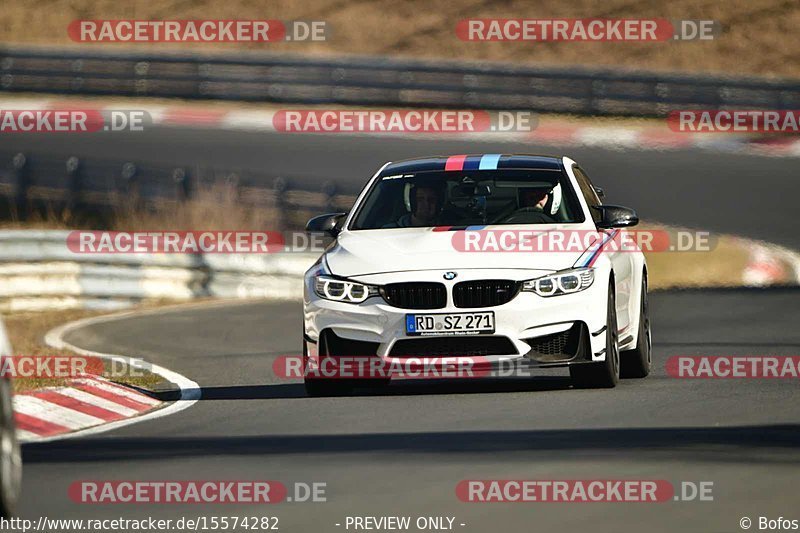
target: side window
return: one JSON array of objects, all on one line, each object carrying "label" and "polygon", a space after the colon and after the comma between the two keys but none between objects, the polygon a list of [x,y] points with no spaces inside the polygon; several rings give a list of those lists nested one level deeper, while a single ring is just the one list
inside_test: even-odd
[{"label": "side window", "polygon": [[[589,179],[585,172],[579,167],[576,165],[572,167],[582,194],[587,203],[590,207],[602,205],[602,204]],[[592,218],[597,223],[600,219],[601,212],[595,209],[590,209]]]}]

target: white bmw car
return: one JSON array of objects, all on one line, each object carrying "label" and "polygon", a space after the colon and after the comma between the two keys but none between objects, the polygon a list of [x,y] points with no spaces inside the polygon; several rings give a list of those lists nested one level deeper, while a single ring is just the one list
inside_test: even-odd
[{"label": "white bmw car", "polygon": [[[336,239],[305,275],[303,350],[305,363],[313,367],[326,359],[354,356],[401,362],[413,357],[479,358],[491,365],[514,363],[524,368],[567,366],[576,387],[614,387],[621,377],[646,377],[651,366],[651,340],[647,301],[647,266],[638,245],[616,246],[626,229],[639,223],[634,210],[601,203],[602,189],[595,187],[577,163],[567,157],[485,154],[430,157],[384,164],[367,183],[350,212],[318,216],[308,222],[307,231],[328,233]],[[306,373],[305,384],[309,395],[346,394],[359,381],[321,378],[320,374]]]}]

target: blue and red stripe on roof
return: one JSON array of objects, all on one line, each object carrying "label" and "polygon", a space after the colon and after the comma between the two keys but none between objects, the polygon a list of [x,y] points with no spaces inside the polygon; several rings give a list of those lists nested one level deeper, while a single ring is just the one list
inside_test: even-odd
[{"label": "blue and red stripe on roof", "polygon": [[414,174],[428,172],[473,171],[512,169],[529,169],[557,171],[563,169],[560,159],[555,157],[518,154],[481,154],[475,155],[461,154],[447,157],[432,157],[404,160],[391,163],[383,170],[382,175]]},{"label": "blue and red stripe on roof", "polygon": [[502,154],[485,154],[483,155],[456,155],[448,157],[445,162],[445,171],[481,170],[496,170]]}]

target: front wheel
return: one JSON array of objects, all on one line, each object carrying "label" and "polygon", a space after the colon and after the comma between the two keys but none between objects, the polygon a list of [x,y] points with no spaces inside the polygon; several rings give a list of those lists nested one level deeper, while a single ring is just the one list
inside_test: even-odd
[{"label": "front wheel", "polygon": [[620,361],[620,353],[618,347],[618,335],[615,302],[615,291],[613,283],[610,283],[608,291],[606,333],[605,361],[570,365],[569,370],[574,385],[579,388],[614,388],[619,381]]},{"label": "front wheel", "polygon": [[647,291],[647,282],[646,277],[643,277],[641,290],[640,307],[640,312],[637,344],[634,349],[621,352],[621,377],[626,378],[645,378],[650,372],[652,360],[652,354],[651,331],[648,308]]},{"label": "front wheel", "polygon": [[[307,395],[311,397],[345,396],[351,394],[353,390],[352,383],[332,378],[314,378],[308,376],[307,367],[309,359],[305,335],[302,340],[303,346],[303,357],[304,387]],[[323,353],[327,354],[327,347],[320,338],[320,355],[324,357]]]}]

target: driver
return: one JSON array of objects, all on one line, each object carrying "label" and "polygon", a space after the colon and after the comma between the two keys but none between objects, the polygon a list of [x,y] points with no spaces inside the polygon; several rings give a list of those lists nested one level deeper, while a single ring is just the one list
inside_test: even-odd
[{"label": "driver", "polygon": [[417,227],[436,226],[443,206],[444,194],[443,188],[439,184],[432,182],[423,182],[413,186],[409,192],[409,199],[411,208],[411,212],[403,215],[395,222],[384,226],[385,228],[404,227]]},{"label": "driver", "polygon": [[548,199],[548,189],[528,188],[519,188],[519,209],[528,208],[533,208],[543,212]]},{"label": "driver", "polygon": [[518,189],[518,196],[519,208],[505,223],[544,224],[554,223],[555,219],[546,210],[548,202],[553,189],[549,188],[537,188],[527,187]]}]

